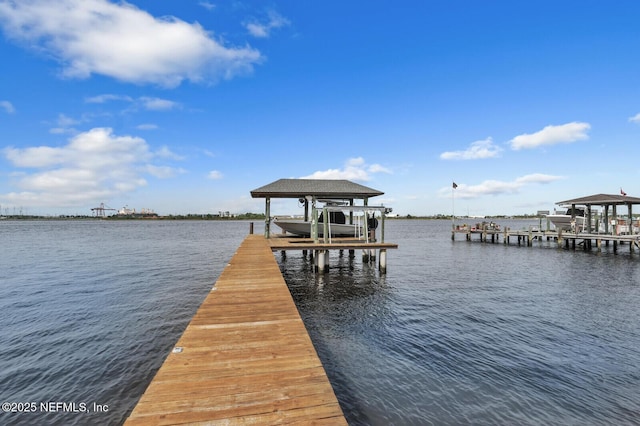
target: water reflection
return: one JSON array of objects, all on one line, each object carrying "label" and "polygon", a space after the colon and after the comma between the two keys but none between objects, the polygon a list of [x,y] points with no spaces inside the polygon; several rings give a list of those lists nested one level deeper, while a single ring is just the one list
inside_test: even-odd
[{"label": "water reflection", "polygon": [[558,248],[556,242],[536,242],[534,247],[472,242],[450,241],[450,223],[440,224],[421,221],[391,221],[388,230],[389,241],[399,242],[401,248],[390,253],[388,274],[380,275],[374,264],[362,263],[362,256],[332,255],[328,274],[314,274],[312,260],[292,253],[280,261],[283,273],[347,418],[351,425],[424,424],[633,424],[640,416],[640,376],[638,372],[640,336],[640,320],[635,309],[640,300],[637,257],[615,255],[606,250],[596,257],[590,252]]}]

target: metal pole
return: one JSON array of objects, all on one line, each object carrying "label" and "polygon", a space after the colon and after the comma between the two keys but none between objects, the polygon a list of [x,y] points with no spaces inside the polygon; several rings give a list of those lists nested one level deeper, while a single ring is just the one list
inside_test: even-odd
[{"label": "metal pole", "polygon": [[311,232],[311,236],[315,243],[318,243],[318,234],[317,230],[318,218],[318,213],[317,209],[315,205],[315,199],[316,198],[312,199],[312,213]]},{"label": "metal pole", "polygon": [[266,239],[270,238],[270,198],[266,198],[265,201],[266,206],[265,207],[265,229],[264,234]]}]

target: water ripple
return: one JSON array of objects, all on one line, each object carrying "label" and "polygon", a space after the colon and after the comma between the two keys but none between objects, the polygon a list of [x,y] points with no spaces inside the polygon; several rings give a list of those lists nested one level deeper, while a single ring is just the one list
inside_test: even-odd
[{"label": "water ripple", "polygon": [[579,425],[636,424],[640,423],[639,336],[640,317],[635,313],[640,297],[638,282],[627,278],[636,275],[638,259],[606,253],[599,255],[558,249],[552,244],[536,248],[447,241],[446,224],[437,224],[421,236],[442,241],[419,241],[424,221],[390,222],[386,238],[400,243],[400,249],[390,253],[388,274],[381,276],[370,266],[332,258],[330,273],[321,278],[313,274],[307,260],[289,255],[279,263],[328,373],[350,425],[465,424]]}]

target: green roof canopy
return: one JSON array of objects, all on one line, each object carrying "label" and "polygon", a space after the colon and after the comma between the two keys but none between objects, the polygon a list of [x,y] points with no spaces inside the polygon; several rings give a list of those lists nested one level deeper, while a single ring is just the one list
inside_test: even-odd
[{"label": "green roof canopy", "polygon": [[558,205],[584,205],[586,206],[599,205],[603,206],[608,205],[629,205],[640,204],[640,198],[623,195],[613,194],[597,194],[563,201],[555,203]]},{"label": "green roof canopy", "polygon": [[346,199],[364,199],[385,194],[380,191],[346,180],[314,179],[280,179],[269,184],[251,191],[252,198],[303,198],[307,196],[312,196],[317,198]]}]

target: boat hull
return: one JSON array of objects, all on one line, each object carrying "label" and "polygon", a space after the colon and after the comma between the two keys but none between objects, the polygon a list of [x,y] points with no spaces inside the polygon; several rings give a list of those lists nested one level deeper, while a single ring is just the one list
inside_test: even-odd
[{"label": "boat hull", "polygon": [[584,227],[585,222],[585,218],[581,216],[577,216],[573,218],[571,215],[556,214],[552,215],[547,215],[546,218],[550,220],[554,225],[557,229],[568,230],[572,229],[571,223],[574,218],[575,220],[575,224],[579,227]]},{"label": "boat hull", "polygon": [[[276,220],[273,222],[284,231],[293,234],[307,237],[311,235],[311,222],[307,222],[299,220]],[[356,237],[362,235],[362,227],[355,225],[330,223],[330,235],[333,237]],[[318,237],[324,237],[324,227],[321,222],[318,231]]]}]

